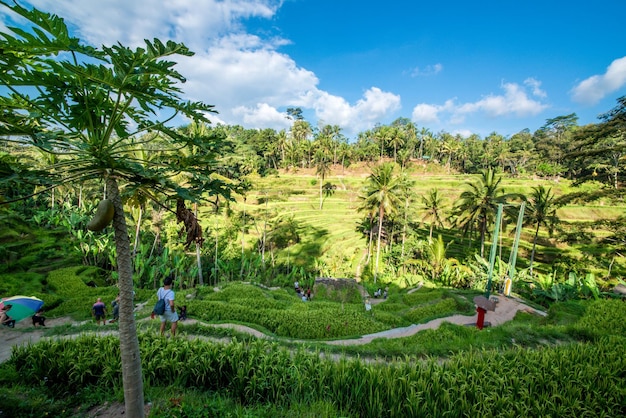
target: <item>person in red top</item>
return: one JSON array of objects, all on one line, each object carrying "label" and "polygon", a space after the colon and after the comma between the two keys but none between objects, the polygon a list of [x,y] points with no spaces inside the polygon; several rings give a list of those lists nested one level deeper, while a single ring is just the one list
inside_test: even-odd
[{"label": "person in red top", "polygon": [[98,298],[96,303],[92,306],[92,314],[96,320],[98,326],[99,324],[100,326],[100,321],[102,321],[104,326],[105,323],[106,325],[106,305],[102,302],[101,298]]}]

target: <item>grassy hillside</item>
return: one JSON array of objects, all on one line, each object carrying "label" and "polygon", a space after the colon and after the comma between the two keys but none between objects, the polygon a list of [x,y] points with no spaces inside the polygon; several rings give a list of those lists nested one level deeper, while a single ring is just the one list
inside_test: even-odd
[{"label": "grassy hillside", "polygon": [[[261,238],[266,223],[275,223],[279,219],[293,224],[299,238],[277,248],[268,248],[265,255],[267,263],[286,265],[290,269],[303,268],[309,271],[317,271],[324,276],[356,278],[360,276],[365,268],[368,240],[359,230],[359,224],[366,216],[358,210],[360,203],[359,194],[369,172],[367,166],[348,170],[334,169],[325,180],[337,186],[333,193],[324,199],[320,210],[319,182],[312,169],[278,174],[270,177],[251,179],[253,186],[244,199],[240,195],[229,210],[216,215],[211,206],[201,206],[199,218],[205,232],[206,269],[212,269],[216,237],[221,249],[225,242],[231,247],[229,255],[234,258],[240,257],[242,233],[234,221],[245,213],[247,225],[243,238],[246,251],[257,252],[256,243]],[[23,219],[18,211],[0,212],[4,222],[0,225],[0,257],[3,263],[0,269],[0,295],[20,293],[33,294],[45,292],[48,285],[45,275],[50,269],[83,264],[74,249],[79,243],[71,241],[67,231],[60,228],[38,229],[32,221]],[[614,231],[591,228],[588,224],[603,219],[614,219],[623,214],[626,207],[609,201],[600,201],[590,205],[569,205],[558,210],[563,229],[550,236],[544,227],[540,230],[534,267],[536,271],[548,273],[556,263],[562,268],[575,264],[600,278],[606,277],[610,267],[612,277],[626,275],[624,257],[610,245],[599,245],[596,238],[609,236]],[[448,214],[458,197],[476,177],[423,172],[418,169],[413,174],[417,198],[436,188],[444,197],[444,213]],[[579,190],[566,180],[553,181],[528,178],[504,178],[501,183],[507,192],[530,194],[533,187],[540,185],[551,187],[556,197]],[[471,242],[452,229],[438,230],[446,243],[451,243],[447,256],[465,263],[474,259],[472,253],[477,251],[478,242]],[[535,229],[530,226],[523,230],[517,260],[519,270],[528,267]],[[413,231],[419,239],[427,239],[429,225],[418,222],[423,218],[420,200],[412,205]],[[499,236],[498,255],[507,263],[514,236],[510,226]],[[166,214],[163,223],[172,242],[181,241],[175,236],[180,228],[171,214]],[[148,213],[144,225],[149,249],[152,242]],[[134,231],[134,218],[128,215],[129,231]],[[583,189],[593,190],[596,185],[588,184]],[[193,263],[194,253],[187,255]]]},{"label": "grassy hillside", "polygon": [[[261,238],[264,221],[276,216],[291,216],[297,225],[301,241],[290,245],[288,249],[278,250],[271,256],[284,263],[288,259],[292,265],[312,265],[313,260],[329,275],[337,277],[355,277],[364,266],[368,241],[357,229],[359,224],[366,216],[358,211],[360,202],[359,194],[368,174],[366,167],[353,171],[336,169],[324,180],[337,186],[334,193],[323,200],[323,208],[320,210],[319,180],[312,169],[253,179],[254,188],[247,196],[246,201],[239,199],[232,209],[240,212],[245,209],[246,213],[256,218],[256,227],[249,230],[245,240],[249,243]],[[421,223],[422,214],[420,197],[432,189],[437,189],[444,198],[444,213],[449,214],[452,207],[469,182],[475,181],[477,176],[463,175],[420,174],[419,170],[412,175],[416,182],[414,189],[419,199],[412,206],[414,220],[418,222],[416,233],[424,239],[428,236],[428,225]],[[535,270],[548,272],[556,259],[583,260],[588,254],[601,255],[608,249],[597,246],[589,240],[568,244],[560,233],[550,236],[545,228],[540,228],[535,261]],[[625,206],[618,206],[613,203],[600,201],[588,206],[572,205],[559,209],[558,214],[564,228],[571,228],[602,219],[615,219],[624,213]],[[597,185],[573,186],[569,181],[562,179],[557,181],[528,178],[514,178],[503,177],[502,184],[506,192],[530,195],[532,188],[541,185],[551,188],[556,197],[576,191],[593,190]],[[454,241],[447,256],[462,259],[467,256],[470,243],[453,230],[436,231],[442,234],[446,242]],[[519,268],[528,267],[534,234],[534,227],[530,226],[523,230],[517,260]],[[498,253],[507,262],[514,237],[511,226],[501,234]],[[574,237],[581,236],[584,231],[591,237],[604,237],[612,231],[582,227],[582,231],[575,232]],[[217,223],[212,214],[206,213],[200,219],[209,231]],[[622,256],[616,256],[613,267],[621,272],[624,261]],[[608,262],[606,266],[592,267],[602,276],[602,268],[607,268]]]}]

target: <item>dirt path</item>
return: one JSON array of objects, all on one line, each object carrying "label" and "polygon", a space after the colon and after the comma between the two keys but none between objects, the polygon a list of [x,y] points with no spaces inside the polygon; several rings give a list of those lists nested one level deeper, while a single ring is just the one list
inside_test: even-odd
[{"label": "dirt path", "polygon": [[[328,345],[359,345],[366,344],[377,338],[400,338],[409,336],[426,329],[436,329],[445,322],[461,325],[471,325],[476,323],[477,313],[472,316],[456,315],[436,319],[424,324],[413,325],[401,328],[397,328],[363,336],[359,338],[327,341]],[[16,325],[14,329],[2,327],[0,331],[2,344],[0,344],[0,362],[4,362],[10,358],[13,347],[36,343],[44,338],[57,338],[55,337],[44,337],[44,328],[34,329],[29,321],[25,320]],[[515,298],[498,297],[498,303],[495,311],[485,313],[485,324],[491,326],[497,326],[513,319],[519,310],[546,316],[545,313],[532,308]],[[208,326],[219,328],[230,328],[242,333],[246,333],[259,338],[272,338],[255,329],[237,324],[208,324],[191,318],[184,322],[188,324],[199,323]],[[45,324],[49,327],[69,324],[78,325],[83,324],[66,317],[48,319]],[[118,331],[106,326],[102,326],[102,334],[116,333]],[[384,301],[381,299],[376,299],[377,304]]]},{"label": "dirt path", "polygon": [[[401,338],[413,335],[418,332],[427,329],[437,329],[442,323],[446,322],[459,325],[475,325],[477,320],[477,313],[472,316],[456,315],[436,319],[426,323],[388,330],[373,334],[365,335],[357,339],[327,341],[326,343],[332,345],[359,345],[366,344],[377,338]],[[496,326],[512,320],[519,311],[524,311],[545,316],[545,313],[537,310],[526,305],[520,300],[515,298],[498,297],[498,303],[495,311],[488,311],[485,315],[485,324],[489,326]]]}]

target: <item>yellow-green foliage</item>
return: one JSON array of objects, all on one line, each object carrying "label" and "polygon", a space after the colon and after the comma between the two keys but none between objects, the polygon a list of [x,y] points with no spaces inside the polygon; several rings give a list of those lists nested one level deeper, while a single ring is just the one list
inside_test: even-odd
[{"label": "yellow-green foliage", "polygon": [[392,313],[395,312],[399,312],[407,309],[408,308],[406,304],[402,303],[395,303],[390,301],[386,301],[386,302],[376,305],[375,308],[376,312],[381,311]]},{"label": "yellow-green foliage", "polygon": [[[396,323],[403,323],[414,324],[423,323],[429,320],[458,313],[467,313],[467,307],[462,298],[455,298],[445,290],[441,289],[435,289],[425,288],[410,294],[405,294],[398,297],[393,297],[383,303],[377,304],[374,308],[374,312],[378,319],[384,319],[384,322],[389,323],[392,315],[397,318],[401,318],[401,321],[396,320]],[[383,316],[384,312],[388,316]]]},{"label": "yellow-green foliage", "polygon": [[416,324],[422,323],[428,320],[446,316],[458,310],[456,300],[449,298],[445,299],[442,299],[435,302],[413,308],[403,315],[404,318],[411,323]]},{"label": "yellow-green foliage", "polygon": [[[368,363],[355,359],[332,360],[300,349],[294,352],[280,348],[276,344],[258,340],[248,343],[233,342],[225,345],[200,340],[168,339],[142,334],[139,339],[144,376],[147,386],[172,386],[178,389],[191,387],[211,391],[228,390],[229,396],[243,405],[278,404],[286,410],[295,403],[331,402],[350,416],[369,417],[458,416],[608,416],[625,416],[624,386],[626,338],[619,336],[601,338],[594,344],[563,344],[539,350],[513,349],[502,351],[472,351],[453,356],[441,365],[437,361],[413,362]],[[48,341],[15,349],[10,362],[16,369],[15,382],[32,387],[44,384],[54,392],[66,394],[69,387],[121,387],[119,343],[116,337],[84,337],[74,340]]]},{"label": "yellow-green foliage", "polygon": [[341,336],[360,335],[382,331],[403,322],[401,318],[389,316],[380,317],[366,313],[364,305],[359,298],[359,303],[340,303],[324,301],[317,293],[311,301],[305,302],[294,292],[283,289],[269,290],[252,285],[233,283],[216,292],[199,292],[198,297],[185,302],[190,316],[210,322],[230,321],[241,322],[259,327],[278,336],[305,339],[334,338]]},{"label": "yellow-green foliage", "polygon": [[337,302],[362,303],[362,297],[356,286],[349,285],[336,287],[316,284],[313,290],[316,299],[324,299]]},{"label": "yellow-green foliage", "polygon": [[591,302],[577,326],[592,330],[599,335],[610,334],[621,335],[626,336],[626,310],[624,301],[610,299],[608,300],[599,300]]},{"label": "yellow-green foliage", "polygon": [[262,303],[257,299],[247,299],[239,298],[227,301],[193,300],[187,302],[189,314],[206,321],[232,321],[255,324],[271,333],[284,337],[307,339],[332,338],[349,335],[360,335],[377,332],[390,328],[389,324],[384,323],[374,316],[365,314],[364,304],[343,304],[316,302],[303,302],[294,295],[291,305],[269,308],[267,302]]},{"label": "yellow-green foliage", "polygon": [[[463,307],[454,298],[448,297],[447,291],[426,289],[421,293],[417,292],[403,297],[397,294],[388,300],[376,305],[368,313],[359,295],[357,303],[339,303],[326,300],[328,293],[315,293],[312,301],[304,302],[290,289],[268,290],[252,285],[240,283],[230,283],[217,292],[200,290],[196,298],[186,301],[189,316],[210,322],[239,322],[256,327],[268,333],[283,337],[311,340],[370,334],[396,327],[404,326],[464,311]],[[315,289],[330,289],[329,293],[351,295],[358,292],[355,287],[347,287],[336,290],[331,287],[319,286]]]},{"label": "yellow-green foliage", "polygon": [[410,306],[418,305],[439,299],[443,296],[444,290],[440,289],[428,288],[423,288],[410,294],[404,295],[402,299],[403,303]]},{"label": "yellow-green foliage", "polygon": [[[76,319],[85,319],[91,317],[91,308],[99,297],[106,304],[109,315],[112,308],[110,304],[118,295],[118,287],[108,285],[98,276],[98,270],[91,267],[75,266],[56,270],[49,273],[47,279],[52,292],[41,296],[45,302],[44,307],[47,316],[56,317],[70,315]],[[142,301],[147,300],[154,295],[156,301],[156,292],[152,290],[138,289],[135,295],[135,301]]]}]

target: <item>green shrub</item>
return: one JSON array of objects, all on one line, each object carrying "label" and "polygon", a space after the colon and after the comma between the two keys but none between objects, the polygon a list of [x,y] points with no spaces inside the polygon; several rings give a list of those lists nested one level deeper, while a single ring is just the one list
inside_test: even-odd
[{"label": "green shrub", "polygon": [[427,322],[429,320],[453,314],[457,309],[457,305],[454,299],[446,298],[433,303],[416,307],[411,309],[402,316],[411,323],[416,324]]},{"label": "green shrub", "polygon": [[421,289],[410,294],[405,294],[402,299],[403,303],[409,306],[413,306],[422,304],[436,300],[442,298],[444,291],[443,289],[427,288],[421,288]]}]

